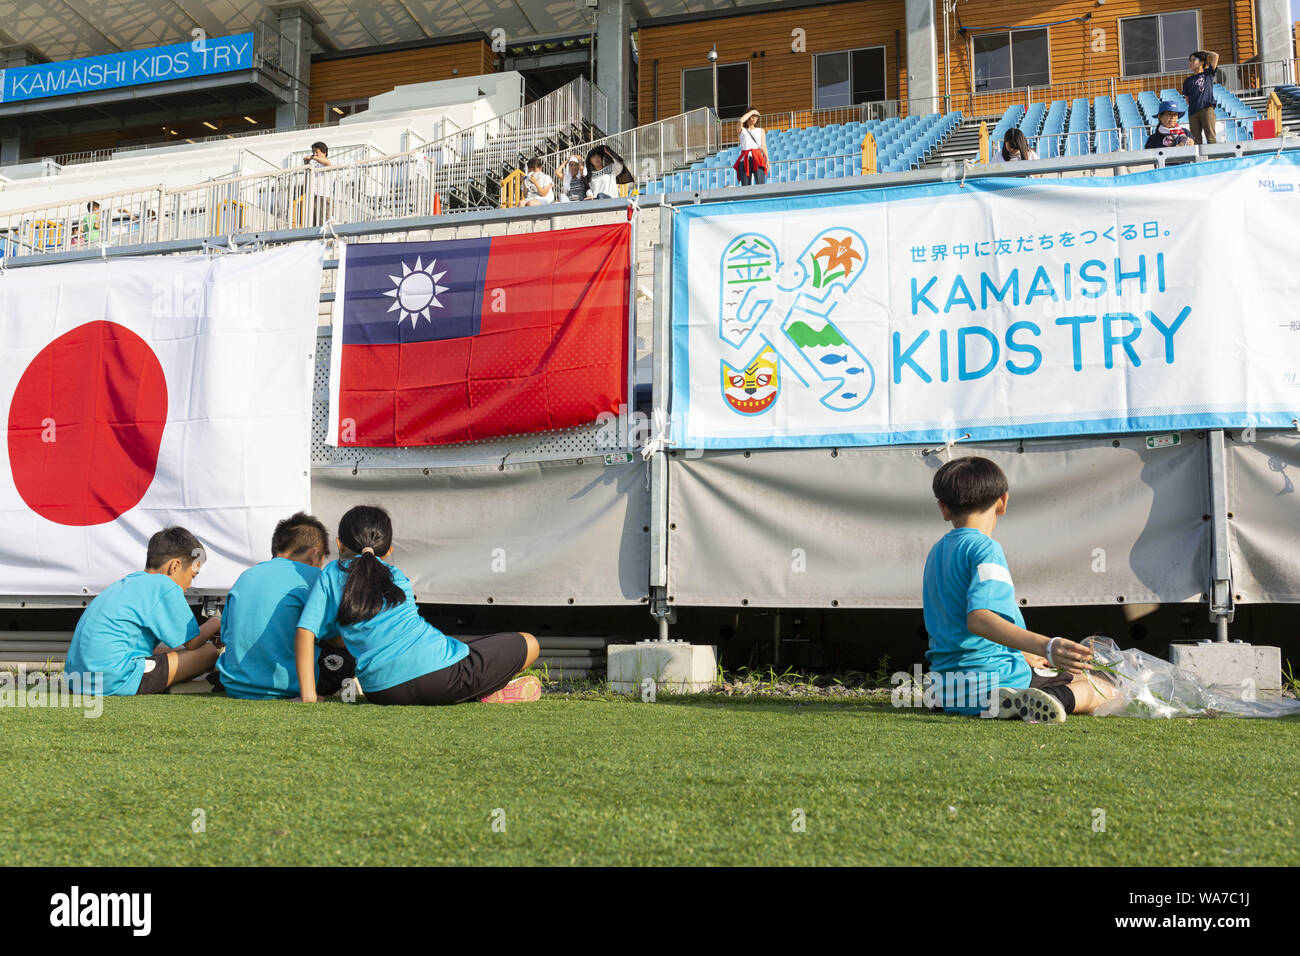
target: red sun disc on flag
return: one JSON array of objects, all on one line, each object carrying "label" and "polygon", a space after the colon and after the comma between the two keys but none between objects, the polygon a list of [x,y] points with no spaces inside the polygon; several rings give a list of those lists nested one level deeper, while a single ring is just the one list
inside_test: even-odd
[{"label": "red sun disc on flag", "polygon": [[149,345],[129,329],[109,321],[94,321],[75,328],[50,342],[25,368],[12,398],[8,420],[8,452],[14,484],[25,503],[40,516],[64,526],[89,526],[111,521],[138,504],[152,483],[167,415],[167,387],[162,367]]}]

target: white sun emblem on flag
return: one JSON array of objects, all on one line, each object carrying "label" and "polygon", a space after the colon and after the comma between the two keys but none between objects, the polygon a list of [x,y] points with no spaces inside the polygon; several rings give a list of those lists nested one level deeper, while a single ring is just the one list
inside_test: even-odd
[{"label": "white sun emblem on flag", "polygon": [[414,268],[402,261],[403,276],[390,276],[396,287],[383,293],[395,299],[388,312],[399,311],[398,323],[410,319],[413,329],[420,317],[432,321],[430,308],[444,308],[436,296],[450,289],[439,285],[438,281],[445,275],[445,271],[434,273],[436,259],[431,261],[427,268],[422,267],[421,260],[418,256]]}]

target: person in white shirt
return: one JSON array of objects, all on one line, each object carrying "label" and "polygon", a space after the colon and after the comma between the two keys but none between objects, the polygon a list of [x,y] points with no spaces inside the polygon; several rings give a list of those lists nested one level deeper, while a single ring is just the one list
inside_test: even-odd
[{"label": "person in white shirt", "polygon": [[1012,127],[1006,131],[1001,148],[994,151],[990,159],[990,164],[1019,161],[1036,160],[1040,158],[1039,154],[1029,147],[1028,141],[1022,130],[1016,127]]},{"label": "person in white shirt", "polygon": [[765,139],[765,130],[758,125],[760,114],[758,110],[752,108],[740,119],[739,140],[740,154],[734,166],[741,185],[765,184],[769,165]]},{"label": "person in white shirt", "polygon": [[551,204],[555,200],[553,180],[542,171],[542,162],[540,158],[534,157],[528,161],[527,167],[528,171],[524,177],[525,197],[521,204],[523,206],[533,206]]},{"label": "person in white shirt", "polygon": [[598,147],[588,154],[588,164],[590,169],[587,199],[606,199],[619,197],[618,178],[623,171],[623,165],[618,159],[614,158],[602,147]]}]

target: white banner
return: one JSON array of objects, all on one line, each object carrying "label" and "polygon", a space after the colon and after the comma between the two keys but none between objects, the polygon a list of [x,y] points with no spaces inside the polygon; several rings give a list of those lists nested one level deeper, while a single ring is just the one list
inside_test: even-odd
[{"label": "white banner", "polygon": [[270,556],[270,536],[276,521],[310,505],[310,433],[315,344],[323,243],[307,243],[264,252],[204,257],[126,258],[13,269],[0,276],[0,418],[7,464],[0,472],[0,595],[92,595],[130,571],[143,569],[148,538],[163,527],[181,524],[199,537],[207,556],[195,588],[228,588],[243,569]]},{"label": "white banner", "polygon": [[680,447],[729,447],[863,445],[1040,436],[1238,426],[1291,427],[1300,399],[1300,153],[1273,157],[1202,162],[1123,176],[1056,179],[995,179],[682,207],[674,225],[673,440]]}]

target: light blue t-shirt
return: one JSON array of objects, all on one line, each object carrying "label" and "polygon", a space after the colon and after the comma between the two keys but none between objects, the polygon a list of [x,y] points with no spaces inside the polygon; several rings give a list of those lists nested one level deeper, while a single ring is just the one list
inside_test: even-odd
[{"label": "light blue t-shirt", "polygon": [[403,604],[387,608],[367,621],[341,627],[337,622],[339,602],[347,579],[347,572],[337,559],[327,565],[308,597],[298,624],[316,635],[319,641],[339,634],[355,658],[357,677],[364,692],[381,691],[423,675],[444,669],[467,656],[468,645],[444,634],[420,616],[409,580],[398,568],[381,561],[391,574],[394,582],[406,594]]},{"label": "light blue t-shirt", "polygon": [[90,603],[78,621],[65,663],[65,673],[103,673],[105,695],[132,695],[137,692],[144,673],[145,660],[159,643],[175,648],[198,636],[199,626],[180,586],[166,575],[137,571],[110,585]]},{"label": "light blue t-shirt", "polygon": [[[966,626],[967,614],[978,609],[989,609],[1019,627],[1026,626],[1016,602],[1012,579],[1003,551],[996,541],[975,528],[955,528],[933,545],[925,564],[923,594],[924,618],[930,645],[926,657],[936,681],[944,677],[943,707],[964,714],[978,713],[987,704],[969,702],[969,689],[985,678],[963,681],[956,675],[996,675],[997,687],[1028,688],[1032,672],[1022,652],[971,633]],[[965,694],[968,698],[963,702],[958,695]]]},{"label": "light blue t-shirt", "polygon": [[246,699],[275,699],[296,697],[300,693],[295,660],[295,632],[308,595],[321,575],[319,568],[283,557],[274,557],[243,572],[231,588],[222,617],[222,639],[226,646],[217,663],[222,684],[229,696]]}]

